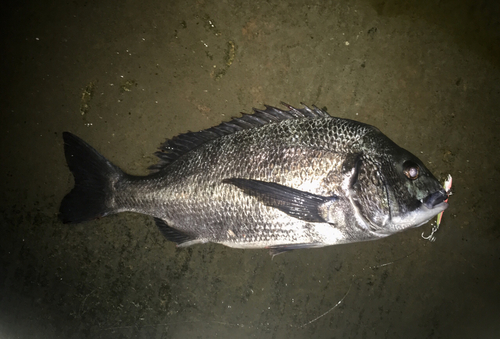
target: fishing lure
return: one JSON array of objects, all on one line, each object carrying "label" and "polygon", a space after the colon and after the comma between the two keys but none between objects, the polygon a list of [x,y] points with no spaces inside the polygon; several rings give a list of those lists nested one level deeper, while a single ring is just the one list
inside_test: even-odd
[{"label": "fishing lure", "polygon": [[[436,240],[436,238],[434,235],[438,230],[441,222],[444,211],[443,211],[438,214],[436,221],[436,224],[433,226],[431,232],[429,236],[424,236],[424,231],[421,236],[423,238],[432,242]],[[443,187],[445,190],[448,196],[452,195],[451,189],[452,185],[452,176],[449,174],[447,178],[444,183]],[[444,201],[448,203],[448,198]]]}]

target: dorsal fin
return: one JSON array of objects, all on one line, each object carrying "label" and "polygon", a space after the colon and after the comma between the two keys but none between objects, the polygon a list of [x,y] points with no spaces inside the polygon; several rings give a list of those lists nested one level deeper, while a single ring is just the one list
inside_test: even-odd
[{"label": "dorsal fin", "polygon": [[298,109],[281,101],[281,104],[288,108],[288,111],[279,109],[275,107],[266,105],[264,110],[253,108],[254,113],[250,114],[242,113],[242,117],[238,118],[234,118],[228,122],[224,122],[216,126],[197,132],[190,132],[179,135],[167,141],[160,145],[159,150],[154,154],[161,160],[156,164],[148,168],[153,172],[156,172],[170,164],[184,154],[207,142],[218,138],[222,136],[232,134],[242,130],[256,128],[269,124],[291,119],[312,119],[330,117],[328,113],[314,106],[312,109],[304,105],[304,108]]}]

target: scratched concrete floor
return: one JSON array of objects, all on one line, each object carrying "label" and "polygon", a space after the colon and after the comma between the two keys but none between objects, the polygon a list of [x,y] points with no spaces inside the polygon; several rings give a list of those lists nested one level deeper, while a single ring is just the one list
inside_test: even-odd
[{"label": "scratched concrete floor", "polygon": [[[500,238],[499,198],[500,12],[497,1],[422,1],[366,0],[344,1],[252,1],[132,1],[118,2],[15,2],[10,9],[4,8],[2,21],[1,144],[0,338],[480,338],[500,338],[499,242]],[[417,154],[441,180],[451,172],[455,189],[435,243],[421,239],[421,232],[430,232],[431,224],[374,242],[292,252],[271,259],[265,250],[235,250],[212,244],[179,250],[160,236],[151,218],[127,213],[76,226],[61,225],[56,216],[60,201],[73,185],[63,157],[61,133],[67,130],[79,135],[128,172],[142,175],[155,160],[152,153],[160,142],[179,133],[204,129],[264,103],[276,105],[282,100],[298,106],[302,102],[325,107],[332,114],[373,124],[402,146]]]}]

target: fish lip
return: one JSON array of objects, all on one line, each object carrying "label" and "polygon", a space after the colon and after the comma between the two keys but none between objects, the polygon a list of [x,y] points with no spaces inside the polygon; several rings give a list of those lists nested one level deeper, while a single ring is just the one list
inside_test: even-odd
[{"label": "fish lip", "polygon": [[423,205],[429,209],[433,209],[438,206],[441,206],[444,201],[448,198],[448,195],[444,189],[442,189],[430,194],[422,200],[422,205]]},{"label": "fish lip", "polygon": [[428,218],[423,218],[426,220],[424,220],[420,223],[414,224],[413,228],[419,227],[425,224],[431,220],[434,217],[448,208],[448,203],[444,201],[430,208],[424,203],[421,204],[420,213],[424,212],[424,213],[428,215]]},{"label": "fish lip", "polygon": [[425,224],[448,207],[448,203],[444,201],[429,208],[425,203],[421,203],[419,208],[413,211],[402,217],[396,217],[391,220],[395,228],[399,231],[409,228],[414,228],[419,227]]},{"label": "fish lip", "polygon": [[443,202],[440,203],[431,207],[427,206],[424,202],[421,206],[425,209],[433,212],[437,211],[436,214],[442,212],[448,208],[448,203],[443,201]]}]

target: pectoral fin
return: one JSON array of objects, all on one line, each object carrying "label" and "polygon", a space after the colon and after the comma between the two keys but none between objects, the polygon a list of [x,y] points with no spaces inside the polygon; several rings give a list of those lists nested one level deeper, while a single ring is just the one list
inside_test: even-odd
[{"label": "pectoral fin", "polygon": [[330,203],[338,200],[338,196],[325,197],[302,191],[285,186],[279,184],[248,179],[232,178],[223,180],[224,183],[232,184],[243,190],[247,194],[256,198],[264,204],[271,207],[276,208],[291,216],[307,222],[327,222],[323,216],[320,207],[326,203]]}]

